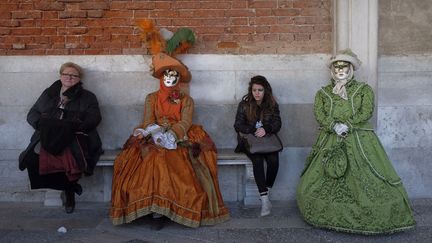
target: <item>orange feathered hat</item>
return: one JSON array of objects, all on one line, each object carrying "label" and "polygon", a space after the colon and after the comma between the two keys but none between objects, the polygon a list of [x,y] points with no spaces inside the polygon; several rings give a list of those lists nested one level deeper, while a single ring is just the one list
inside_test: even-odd
[{"label": "orange feathered hat", "polygon": [[[169,36],[167,40],[163,38],[161,32],[157,30],[153,22],[147,18],[136,22],[143,31],[141,36],[148,46],[150,53],[153,55],[152,60],[153,76],[159,79],[165,70],[170,69],[174,70],[180,73],[180,82],[188,83],[191,79],[191,74],[187,67],[180,61],[174,57],[176,54],[185,52],[195,43],[195,36],[192,30],[185,28],[181,28],[175,33]],[[167,32],[171,31],[165,30]]]},{"label": "orange feathered hat", "polygon": [[184,82],[186,83],[190,81],[191,79],[191,74],[186,65],[185,65],[180,61],[164,53],[161,52],[154,55],[153,54],[152,60],[152,64],[154,69],[152,74],[154,77],[159,79],[163,74],[165,70],[169,69],[177,71],[180,75],[180,82]]}]

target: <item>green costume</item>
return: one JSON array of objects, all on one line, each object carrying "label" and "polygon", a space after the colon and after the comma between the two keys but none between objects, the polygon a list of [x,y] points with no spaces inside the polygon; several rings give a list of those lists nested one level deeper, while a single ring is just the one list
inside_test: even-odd
[{"label": "green costume", "polygon": [[[345,86],[349,100],[344,100],[338,95],[332,93],[333,84],[328,85],[317,92],[315,99],[314,110],[315,116],[320,126],[320,132],[316,142],[308,158],[297,189],[297,201],[300,211],[306,222],[314,226],[341,231],[366,234],[389,233],[413,228],[415,224],[407,195],[400,179],[391,164],[378,138],[375,134],[372,125],[367,121],[372,117],[374,106],[374,95],[370,86],[352,79]],[[336,122],[347,124],[350,130],[345,137],[339,136],[334,132],[333,128]]]}]

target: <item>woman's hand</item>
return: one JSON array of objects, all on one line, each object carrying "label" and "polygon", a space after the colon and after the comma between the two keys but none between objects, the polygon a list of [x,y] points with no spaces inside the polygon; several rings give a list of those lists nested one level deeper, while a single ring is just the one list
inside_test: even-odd
[{"label": "woman's hand", "polygon": [[266,133],[264,129],[265,128],[258,128],[255,132],[255,136],[258,137],[262,137],[266,135]]}]

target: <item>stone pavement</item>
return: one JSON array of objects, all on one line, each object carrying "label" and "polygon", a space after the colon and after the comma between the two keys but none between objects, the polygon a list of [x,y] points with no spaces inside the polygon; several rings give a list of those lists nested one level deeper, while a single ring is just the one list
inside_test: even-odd
[{"label": "stone pavement", "polygon": [[[66,214],[61,207],[46,207],[41,203],[0,202],[0,242],[99,242],[103,243],[116,242],[134,243],[149,242],[287,242],[414,242],[432,242],[432,199],[420,199],[412,201],[414,211],[417,222],[417,226],[414,230],[388,235],[366,236],[342,233],[314,228],[304,223],[294,203],[284,202],[274,202],[274,207],[271,215],[266,217],[258,217],[260,211],[259,207],[246,207],[237,203],[228,203],[231,214],[231,221],[210,227],[202,227],[195,229],[185,227],[169,221],[160,231],[156,230],[150,218],[139,219],[130,224],[119,226],[113,226],[108,217],[108,211],[109,205],[105,203],[78,202],[74,214]],[[57,229],[62,226],[67,229],[67,233],[58,233]]]}]

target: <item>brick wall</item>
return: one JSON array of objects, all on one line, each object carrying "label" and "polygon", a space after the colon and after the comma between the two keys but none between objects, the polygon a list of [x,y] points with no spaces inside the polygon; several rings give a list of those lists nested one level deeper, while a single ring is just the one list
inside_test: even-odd
[{"label": "brick wall", "polygon": [[332,9],[331,0],[264,0],[260,1],[244,0],[217,0],[203,1],[193,0],[185,1],[89,0],[2,0],[0,4],[0,55],[72,55],[123,54],[145,54],[147,51],[139,37],[140,31],[135,24],[136,20],[146,18],[154,19],[158,28],[165,27],[173,31],[180,27],[188,27],[194,29],[198,39],[196,46],[189,51],[193,53],[267,54],[330,53],[332,44]]}]

